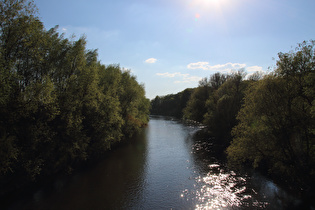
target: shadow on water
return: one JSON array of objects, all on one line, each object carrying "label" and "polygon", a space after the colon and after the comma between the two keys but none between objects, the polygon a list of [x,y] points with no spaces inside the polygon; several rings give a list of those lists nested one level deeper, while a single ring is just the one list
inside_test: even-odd
[{"label": "shadow on water", "polygon": [[109,156],[96,165],[76,173],[70,179],[60,179],[55,181],[52,187],[39,189],[26,201],[23,200],[15,203],[8,209],[56,209],[60,210],[77,209],[127,209],[142,196],[141,192],[145,185],[144,172],[146,165],[147,146],[146,131],[145,129],[135,137],[137,139],[131,139],[130,142],[124,143],[118,148],[110,152]]}]

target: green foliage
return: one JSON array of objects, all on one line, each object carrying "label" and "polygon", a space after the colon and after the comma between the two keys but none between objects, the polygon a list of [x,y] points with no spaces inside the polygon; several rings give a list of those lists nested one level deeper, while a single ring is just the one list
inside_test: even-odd
[{"label": "green foliage", "polygon": [[156,96],[155,99],[151,100],[151,114],[158,115],[173,116],[178,118],[182,118],[183,116],[183,109],[185,108],[194,89],[192,89],[188,88],[183,91],[176,94],[172,94],[160,97],[161,96]]},{"label": "green foliage", "polygon": [[129,71],[122,71],[122,78],[120,82],[120,86],[122,87],[119,97],[122,110],[122,116],[124,120],[123,128],[123,132],[128,138],[141,127],[147,123],[149,119],[148,117],[150,106],[149,100],[148,100],[141,96],[145,95],[144,86],[137,83],[136,77],[131,75]]},{"label": "green foliage", "polygon": [[200,122],[202,122],[204,118],[203,118],[206,112],[206,101],[210,94],[211,89],[210,88],[208,85],[203,85],[205,86],[200,86],[195,89],[192,94],[190,99],[187,104],[187,105],[184,110],[184,118],[195,121]]},{"label": "green foliage", "polygon": [[243,81],[245,75],[244,71],[239,71],[226,76],[223,84],[223,81],[220,86],[217,86],[217,89],[213,89],[212,93],[206,101],[206,107],[207,111],[204,115],[203,123],[208,126],[208,128],[211,133],[216,139],[220,140],[223,145],[228,146],[231,139],[231,135],[230,135],[232,128],[237,124],[236,116],[241,107],[243,100],[244,92],[248,85],[248,81]]},{"label": "green foliage", "polygon": [[203,78],[199,83],[199,85],[193,92],[184,110],[184,118],[195,121],[200,122],[204,122],[213,114],[208,112],[209,111],[209,107],[213,101],[209,101],[210,98],[215,99],[216,92],[219,88],[219,87],[225,83],[227,79],[227,75],[225,75],[220,73],[216,73],[211,76],[209,80],[207,78]]},{"label": "green foliage", "polygon": [[314,46],[315,42],[311,41],[310,43],[305,42],[299,45],[295,52],[285,53],[279,53],[279,58],[275,72],[261,80],[252,84],[245,97],[245,103],[238,115],[239,124],[233,130],[234,139],[231,145],[227,150],[229,162],[239,164],[247,163],[260,168],[268,169],[270,173],[285,177],[290,180],[302,185],[315,178],[315,141],[314,134],[315,120],[313,111],[314,109],[314,81],[315,53]]},{"label": "green foliage", "polygon": [[35,13],[36,9],[32,2],[28,3],[23,0],[2,0],[0,4],[0,159],[0,181],[4,190],[13,183],[17,185],[26,181],[35,180],[40,176],[62,173],[69,173],[78,165],[88,159],[101,156],[112,144],[132,135],[148,122],[149,100],[145,98],[145,93],[143,85],[139,84],[134,76],[116,65],[107,66],[101,65],[97,58],[97,50],[86,50],[86,39],[82,37],[75,41],[70,41],[57,33],[57,27],[46,31]]}]

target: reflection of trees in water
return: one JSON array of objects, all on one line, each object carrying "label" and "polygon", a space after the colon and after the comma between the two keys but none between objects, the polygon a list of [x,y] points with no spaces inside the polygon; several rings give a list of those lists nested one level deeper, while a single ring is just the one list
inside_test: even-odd
[{"label": "reflection of trees in water", "polygon": [[129,208],[134,205],[134,202],[140,201],[142,196],[143,196],[142,191],[145,185],[144,181],[145,181],[144,175],[146,166],[147,148],[146,129],[142,129],[144,130],[134,138],[124,143],[118,148],[110,152],[110,155],[96,166],[85,171],[74,175],[72,180],[62,188],[52,193],[49,197],[36,202],[34,200],[31,208],[50,209],[98,209],[101,207],[105,209],[122,209]]},{"label": "reflection of trees in water", "polygon": [[129,165],[129,168],[124,169],[120,172],[124,174],[124,176],[126,189],[122,192],[124,195],[123,204],[119,205],[124,209],[133,207],[134,206],[141,206],[140,202],[142,201],[144,196],[143,191],[145,189],[146,181],[145,174],[146,176],[147,158],[148,153],[147,148],[147,129],[143,129],[141,133],[139,133],[135,138],[135,142],[129,146],[132,148],[128,150],[128,154],[126,154],[126,158],[123,159],[128,161],[124,164],[127,166]]}]

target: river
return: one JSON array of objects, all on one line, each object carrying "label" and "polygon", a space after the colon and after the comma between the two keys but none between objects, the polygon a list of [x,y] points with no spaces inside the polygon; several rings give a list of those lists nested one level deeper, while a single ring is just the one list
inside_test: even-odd
[{"label": "river", "polygon": [[228,169],[223,162],[215,154],[213,146],[202,133],[203,126],[185,124],[178,120],[166,117],[152,116],[148,125],[136,138],[113,150],[108,157],[94,166],[80,172],[76,172],[70,180],[56,180],[53,186],[53,190],[39,189],[27,198],[13,203],[9,209],[121,209],[285,209],[293,205],[297,205],[299,202],[269,180],[256,173],[238,174]]}]

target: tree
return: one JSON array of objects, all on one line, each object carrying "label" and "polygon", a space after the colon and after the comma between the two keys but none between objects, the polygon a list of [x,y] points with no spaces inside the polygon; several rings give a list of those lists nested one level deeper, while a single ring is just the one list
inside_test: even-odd
[{"label": "tree", "polygon": [[245,103],[238,115],[239,124],[233,130],[234,139],[231,145],[227,150],[229,162],[238,164],[247,163],[267,170],[271,173],[281,176],[300,185],[308,185],[307,180],[313,180],[315,173],[315,160],[314,115],[312,115],[312,110],[314,106],[314,57],[315,53],[313,40],[310,43],[304,42],[297,48],[295,52],[285,53],[279,53],[279,58],[275,72],[261,80],[253,84],[246,94],[245,99]]},{"label": "tree", "polygon": [[194,89],[188,88],[176,94],[171,94],[164,96],[156,96],[151,102],[151,114],[160,115],[173,116],[178,118],[182,118],[183,116],[183,111],[187,104]]},{"label": "tree", "polygon": [[207,112],[206,105],[206,101],[209,97],[211,89],[208,83],[203,80],[200,84],[193,92],[184,110],[184,118],[191,120],[193,120],[199,122],[203,122],[205,113]]},{"label": "tree", "polygon": [[145,98],[145,91],[143,85],[137,83],[136,77],[131,75],[129,71],[122,71],[122,78],[120,84],[122,88],[119,96],[122,109],[122,116],[124,120],[123,131],[125,136],[129,137],[135,133],[138,129],[147,123],[149,119],[148,117],[150,106],[150,101]]},{"label": "tree", "polygon": [[243,70],[239,71],[226,76],[221,76],[222,79],[220,79],[220,75],[216,74],[212,76],[212,83],[219,84],[212,86],[217,88],[213,92],[208,98],[206,102],[206,108],[207,110],[204,116],[204,124],[206,124],[211,134],[225,146],[229,145],[231,138],[230,133],[232,129],[236,124],[236,116],[241,107],[243,100],[244,92],[247,87],[247,82],[243,81],[245,74]]},{"label": "tree", "polygon": [[144,86],[138,83],[135,77],[118,66],[113,65],[106,67],[98,61],[97,50],[86,50],[86,37],[71,41],[58,34],[56,27],[46,31],[42,23],[36,15],[36,8],[32,1],[28,2],[24,0],[1,0],[0,5],[0,159],[0,173],[1,193],[13,185],[17,186],[29,181],[34,181],[41,177],[49,176],[60,173],[71,173],[72,169],[89,159],[99,157],[115,143],[120,141],[124,137],[133,135],[137,130],[148,122],[149,100],[145,98]]},{"label": "tree", "polygon": [[[41,48],[43,34],[43,25],[35,15],[36,8],[31,1],[26,5],[26,1],[20,0],[5,0],[0,2],[0,86],[1,90],[0,97],[0,134],[1,138],[0,147],[5,149],[0,152],[4,156],[3,163],[4,168],[0,169],[2,176],[15,170],[18,164],[27,171],[30,177],[34,177],[41,170],[38,166],[42,161],[40,157],[30,162],[29,158],[32,154],[32,149],[41,144],[39,138],[44,138],[51,135],[50,128],[43,132],[47,126],[45,120],[50,121],[54,115],[56,110],[52,107],[54,103],[54,89],[48,76],[40,73],[39,64],[43,54]],[[41,120],[35,119],[33,117],[44,114]],[[33,136],[33,141],[25,140],[27,136]],[[29,149],[25,150],[22,148],[25,144]],[[37,130],[38,126],[44,130]],[[24,126],[23,122],[28,122]],[[19,161],[24,158],[25,161]]]},{"label": "tree", "polygon": [[255,72],[247,78],[249,79],[247,80],[253,81],[257,81],[263,78],[265,74],[262,72],[257,71]]},{"label": "tree", "polygon": [[207,113],[209,105],[207,105],[207,100],[214,97],[215,93],[219,88],[219,87],[225,83],[227,79],[227,75],[218,72],[210,76],[209,81],[207,78],[203,78],[199,83],[199,86],[195,89],[191,95],[191,97],[187,104],[186,108],[184,110],[184,116],[185,118],[199,122],[204,122],[205,118],[205,116],[209,113]]},{"label": "tree", "polygon": [[220,86],[224,84],[227,81],[228,77],[227,75],[219,73],[218,71],[217,73],[216,73],[211,76],[210,77],[210,82],[209,80],[210,85],[214,90],[218,90]]}]

